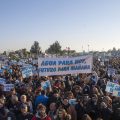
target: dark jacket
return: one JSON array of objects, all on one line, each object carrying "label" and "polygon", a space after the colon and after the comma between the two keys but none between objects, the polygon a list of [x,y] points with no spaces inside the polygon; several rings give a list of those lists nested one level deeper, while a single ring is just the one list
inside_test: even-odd
[{"label": "dark jacket", "polygon": [[81,120],[83,115],[87,113],[86,112],[84,108],[83,109],[83,105],[82,107],[79,103],[75,105],[75,109],[77,113],[77,120]]},{"label": "dark jacket", "polygon": [[21,113],[20,113],[17,118],[17,120],[31,120],[33,118],[33,114],[29,113],[28,113],[24,115]]},{"label": "dark jacket", "polygon": [[100,117],[104,119],[102,120],[111,120],[112,118],[113,111],[111,109],[107,108],[104,108],[100,110]]}]

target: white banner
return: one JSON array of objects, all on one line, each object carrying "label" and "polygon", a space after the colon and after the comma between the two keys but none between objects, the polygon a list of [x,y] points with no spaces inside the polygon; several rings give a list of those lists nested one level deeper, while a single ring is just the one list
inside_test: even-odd
[{"label": "white banner", "polygon": [[4,91],[9,91],[14,88],[14,84],[4,84]]},{"label": "white banner", "polygon": [[40,58],[38,59],[39,75],[42,76],[60,75],[72,74],[81,73],[91,73],[92,71],[92,67],[93,59],[91,55],[87,55],[89,56],[72,57],[68,58]]}]

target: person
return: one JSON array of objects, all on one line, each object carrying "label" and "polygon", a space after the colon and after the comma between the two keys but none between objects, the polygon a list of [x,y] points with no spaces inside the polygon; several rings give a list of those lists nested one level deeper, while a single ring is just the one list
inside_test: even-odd
[{"label": "person", "polygon": [[113,117],[112,118],[116,120],[120,120],[120,108],[117,108],[114,112]]},{"label": "person", "polygon": [[7,106],[7,107],[10,111],[10,113],[15,115],[17,117],[20,112],[20,103],[17,96],[16,95],[12,95],[9,101],[6,106]]},{"label": "person", "polygon": [[58,90],[53,90],[53,92],[51,96],[49,98],[48,105],[50,105],[50,104],[55,102],[58,107],[61,103],[61,98],[60,94]]},{"label": "person", "polygon": [[67,114],[66,110],[60,106],[57,111],[57,116],[56,120],[71,120],[71,115],[69,114]]},{"label": "person", "polygon": [[83,98],[84,97],[80,96],[78,97],[77,98],[77,105],[76,103],[75,108],[77,115],[77,120],[81,120],[83,115],[86,113],[83,105]]},{"label": "person", "polygon": [[71,115],[71,120],[77,120],[77,116],[76,118],[77,114],[74,106],[69,104],[69,102],[67,98],[63,98],[62,102],[62,106],[66,111],[67,113]]},{"label": "person", "polygon": [[0,119],[2,120],[6,120],[8,112],[8,111],[5,107],[5,105],[4,107],[5,101],[2,99],[0,99]]},{"label": "person", "polygon": [[70,99],[74,99],[74,96],[72,92],[70,91],[69,91],[65,93],[67,98],[70,100]]},{"label": "person", "polygon": [[73,88],[73,93],[75,97],[76,98],[80,96],[82,96],[82,89],[79,85],[75,85]]},{"label": "person", "polygon": [[112,109],[108,108],[107,104],[105,102],[101,102],[100,107],[99,113],[100,111],[99,115],[101,116],[98,116],[104,119],[102,120],[111,120],[112,118],[113,113]]},{"label": "person", "polygon": [[103,102],[105,102],[108,108],[109,107],[111,110],[112,108],[112,100],[109,96],[105,96],[103,99]]},{"label": "person", "polygon": [[41,103],[46,106],[48,103],[49,98],[46,96],[46,92],[47,91],[43,90],[41,91],[41,95],[37,96],[35,100],[35,105],[37,108],[38,104],[40,104]]},{"label": "person", "polygon": [[119,108],[120,108],[120,101],[119,97],[113,97],[112,101],[112,105],[113,111],[114,111]]},{"label": "person", "polygon": [[93,94],[92,97],[88,103],[88,109],[87,107],[89,115],[95,120],[97,119],[98,115],[98,109],[99,111],[98,106],[98,96],[95,94]]},{"label": "person", "polygon": [[57,116],[56,114],[57,108],[57,107],[56,103],[51,103],[50,105],[50,109],[48,113],[48,114],[51,118],[51,120],[56,120]]},{"label": "person", "polygon": [[87,114],[85,114],[83,115],[81,120],[92,120],[92,118]]},{"label": "person", "polygon": [[103,119],[99,117],[95,120],[103,120]]},{"label": "person", "polygon": [[51,119],[46,113],[46,107],[42,104],[38,104],[37,109],[37,113],[33,116],[32,120],[51,120]]},{"label": "person", "polygon": [[26,104],[28,107],[28,111],[32,113],[33,111],[32,101],[31,103],[30,99],[28,103],[27,98],[27,96],[25,95],[21,95],[20,100],[21,100],[21,104]]},{"label": "person", "polygon": [[17,120],[31,120],[33,118],[33,114],[28,112],[28,106],[26,104],[22,104],[20,107],[20,113],[17,118]]}]

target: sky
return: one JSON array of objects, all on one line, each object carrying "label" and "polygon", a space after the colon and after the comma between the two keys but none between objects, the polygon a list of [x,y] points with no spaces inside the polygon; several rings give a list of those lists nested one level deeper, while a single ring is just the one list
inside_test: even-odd
[{"label": "sky", "polygon": [[34,41],[38,41],[43,51],[45,50],[52,44],[57,40],[61,45],[63,50],[64,49],[69,46],[71,50],[75,50],[79,52],[83,50],[88,51],[88,45],[90,50],[100,50],[98,51],[106,50],[114,48],[112,47],[120,48],[120,0],[0,0],[0,52],[7,50],[15,50],[23,48],[27,48],[29,50]]}]

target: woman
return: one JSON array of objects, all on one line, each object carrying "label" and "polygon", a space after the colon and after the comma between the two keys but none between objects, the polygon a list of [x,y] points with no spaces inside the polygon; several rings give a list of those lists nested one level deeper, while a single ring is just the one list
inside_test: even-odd
[{"label": "woman", "polygon": [[71,115],[67,114],[66,110],[61,107],[59,107],[59,109],[57,111],[57,118],[54,120],[71,120]]},{"label": "woman", "polygon": [[67,113],[71,115],[71,120],[77,120],[77,118],[76,115],[77,117],[76,111],[74,106],[70,105],[68,99],[66,98],[65,97],[62,101],[62,106],[66,111]]},{"label": "woman", "polygon": [[56,114],[57,108],[56,103],[51,103],[50,105],[50,109],[48,113],[48,114],[51,118],[51,120],[56,120],[57,115]]},{"label": "woman", "polygon": [[34,120],[51,120],[51,119],[46,113],[46,107],[44,105],[40,104],[37,106],[37,111],[36,115],[31,119]]}]

